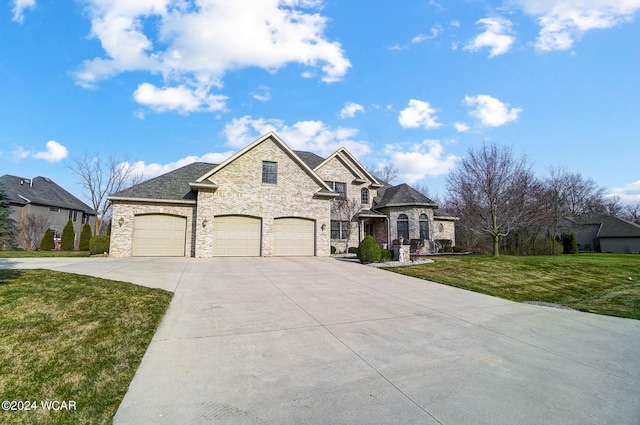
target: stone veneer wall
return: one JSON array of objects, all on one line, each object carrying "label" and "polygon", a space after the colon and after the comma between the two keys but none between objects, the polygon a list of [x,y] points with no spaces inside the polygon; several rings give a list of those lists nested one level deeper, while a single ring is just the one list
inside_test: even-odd
[{"label": "stone veneer wall", "polygon": [[[195,230],[195,223],[193,219],[195,216],[195,205],[190,205],[147,203],[116,201],[113,206],[112,223],[109,255],[113,257],[128,257],[132,255],[134,223],[136,215],[147,214],[165,214],[186,217],[187,220],[185,256],[194,256],[195,252],[194,240]],[[117,223],[121,218],[124,220],[122,226]]]},{"label": "stone veneer wall", "polygon": [[397,219],[400,214],[405,214],[408,216],[409,228],[409,239],[418,239],[420,235],[419,222],[419,216],[426,213],[429,225],[429,239],[434,241],[435,232],[433,208],[406,206],[408,207],[391,207],[385,208],[385,212],[389,216],[390,236],[392,241],[398,237],[397,230]]},{"label": "stone veneer wall", "polygon": [[[207,227],[196,226],[197,234],[194,253],[196,257],[211,257],[213,250],[213,234],[215,226],[215,217],[219,215],[241,215],[262,218],[262,237],[261,256],[269,256],[273,255],[273,222],[275,218],[292,217],[311,219],[316,223],[316,256],[330,256],[330,199],[315,198],[314,194],[321,189],[318,183],[308,174],[274,141],[267,139],[242,155],[211,176],[210,180],[220,186],[215,190],[201,189],[198,194],[197,224],[207,219]],[[277,163],[277,185],[262,183],[262,161],[272,161]]]},{"label": "stone veneer wall", "polygon": [[[432,238],[434,240],[443,239],[447,239],[452,241],[452,246],[455,246],[455,221],[449,220],[439,220],[436,218],[434,222],[434,226],[435,230],[434,234]],[[439,229],[439,224],[442,224],[443,229],[441,232]]]},{"label": "stone veneer wall", "polygon": [[[373,200],[377,195],[377,189],[369,187],[372,182],[368,181],[365,183],[352,183],[357,176],[352,173],[346,166],[343,160],[348,163],[355,169],[358,168],[347,158],[340,155],[340,159],[336,155],[320,168],[315,171],[324,181],[345,182],[347,187],[347,199],[355,199],[359,204],[361,200],[361,189],[365,187],[369,189],[369,204],[360,204],[362,209],[370,209]],[[349,247],[358,247],[360,239],[364,237],[364,232],[362,228],[358,228],[358,222],[356,218],[351,224],[352,229],[348,244]],[[345,239],[331,239],[331,245],[335,246],[338,252],[345,251],[347,244]],[[332,220],[338,220],[338,217],[332,217]]]}]

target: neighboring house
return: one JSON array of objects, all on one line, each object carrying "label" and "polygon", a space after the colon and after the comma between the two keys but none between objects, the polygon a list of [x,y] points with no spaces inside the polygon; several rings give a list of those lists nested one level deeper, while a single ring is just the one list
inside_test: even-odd
[{"label": "neighboring house", "polygon": [[640,252],[640,225],[625,220],[614,216],[606,215],[591,218],[565,219],[562,228],[563,232],[575,234],[578,245],[580,251],[586,251],[620,253],[635,253]]},{"label": "neighboring house", "polygon": [[[224,256],[252,256],[331,255],[331,245],[342,251],[346,245],[355,246],[368,234],[374,235],[381,245],[388,244],[401,233],[408,239],[423,238],[434,242],[438,238],[454,241],[453,217],[434,216],[435,203],[406,185],[392,186],[379,181],[345,149],[340,149],[326,159],[310,152],[292,151],[275,133],[268,133],[220,164],[194,163],[109,196],[113,204],[113,219],[110,256],[186,256],[201,257]],[[331,210],[332,201],[352,200],[358,206],[351,218]]]},{"label": "neighboring house", "polygon": [[93,209],[48,178],[44,177],[36,177],[31,179],[8,175],[4,175],[0,177],[0,181],[4,186],[6,196],[12,209],[10,219],[16,224],[20,218],[29,214],[43,216],[47,219],[48,223],[54,234],[54,238],[59,239],[67,222],[71,219],[76,233],[76,242],[78,241],[84,223],[89,223],[93,232],[96,213]]}]

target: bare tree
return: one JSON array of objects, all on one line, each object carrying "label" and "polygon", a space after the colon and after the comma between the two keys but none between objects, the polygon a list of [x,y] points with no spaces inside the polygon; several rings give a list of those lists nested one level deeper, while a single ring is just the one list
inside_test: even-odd
[{"label": "bare tree", "polygon": [[142,176],[136,173],[135,170],[127,160],[118,158],[114,156],[110,156],[105,159],[96,154],[95,156],[88,156],[86,153],[84,156],[72,159],[65,165],[80,178],[80,183],[86,192],[87,196],[90,200],[92,208],[96,211],[94,233],[99,234],[102,224],[112,205],[106,196],[115,193],[138,183],[142,180]]},{"label": "bare tree", "polygon": [[331,201],[331,216],[332,220],[339,221],[342,227],[342,223],[348,223],[348,226],[341,228],[341,236],[346,239],[345,244],[345,252],[348,252],[349,244],[349,240],[353,232],[354,227],[351,223],[361,208],[361,204],[357,199],[351,198],[338,198]]},{"label": "bare tree", "polygon": [[628,220],[637,224],[640,224],[640,201],[632,204],[628,204],[623,207],[623,216]]},{"label": "bare tree", "polygon": [[15,237],[17,243],[19,247],[25,250],[33,250],[37,248],[44,233],[49,226],[49,223],[46,217],[41,215],[27,214],[20,217],[17,223],[17,227]]},{"label": "bare tree", "polygon": [[368,172],[373,175],[377,179],[387,183],[391,183],[397,179],[399,170],[395,167],[393,163],[389,163],[382,166],[376,168],[366,167]]},{"label": "bare tree", "polygon": [[527,225],[535,216],[531,208],[535,201],[532,190],[539,185],[524,157],[518,160],[514,158],[510,148],[493,145],[485,145],[477,150],[470,150],[467,158],[463,159],[458,169],[450,174],[447,180],[447,186],[457,210],[468,227],[491,237],[494,256],[498,256],[500,240],[518,227]]}]

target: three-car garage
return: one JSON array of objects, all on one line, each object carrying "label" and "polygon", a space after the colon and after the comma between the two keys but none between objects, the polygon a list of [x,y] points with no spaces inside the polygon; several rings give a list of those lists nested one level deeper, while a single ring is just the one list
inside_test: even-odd
[{"label": "three-car garage", "polygon": [[[187,218],[182,216],[163,214],[144,214],[135,216],[134,221],[132,255],[137,256],[184,256],[190,252],[187,248]],[[264,227],[262,218],[239,215],[216,216],[208,225],[213,226],[213,238],[213,256],[259,256],[263,254]],[[314,220],[295,217],[274,218],[271,232],[272,246],[272,256],[315,256],[316,241],[315,237],[316,229]]]}]

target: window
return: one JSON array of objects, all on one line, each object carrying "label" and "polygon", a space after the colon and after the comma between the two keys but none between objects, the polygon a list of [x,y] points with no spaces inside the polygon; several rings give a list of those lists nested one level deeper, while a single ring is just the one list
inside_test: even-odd
[{"label": "window", "polygon": [[408,216],[405,214],[401,214],[398,216],[397,223],[397,236],[398,240],[401,237],[407,240],[409,239],[409,227]]},{"label": "window", "polygon": [[54,212],[59,212],[59,207],[49,207],[49,211]]},{"label": "window", "polygon": [[426,214],[421,214],[419,218],[420,239],[429,239],[429,233],[428,218]]},{"label": "window", "polygon": [[277,162],[263,161],[262,166],[262,183],[273,184],[277,184]]},{"label": "window", "polygon": [[350,227],[350,221],[343,221],[331,220],[331,239],[347,239],[349,235]]},{"label": "window", "polygon": [[339,194],[338,199],[346,199],[347,190],[346,185],[346,183],[342,182],[325,181],[325,182],[331,189]]},{"label": "window", "polygon": [[368,188],[362,188],[361,191],[361,204],[369,204],[369,192]]}]

